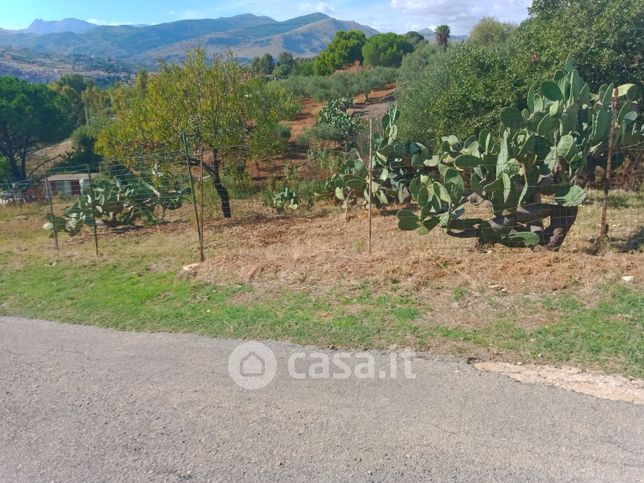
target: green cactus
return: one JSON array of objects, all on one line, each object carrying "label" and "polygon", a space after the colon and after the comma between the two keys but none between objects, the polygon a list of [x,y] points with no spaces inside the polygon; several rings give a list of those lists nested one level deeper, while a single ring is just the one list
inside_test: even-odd
[{"label": "green cactus", "polygon": [[[382,134],[375,133],[373,141],[373,158],[372,201],[379,207],[385,206],[391,203],[406,203],[411,201],[410,184],[416,175],[426,168],[430,157],[428,149],[419,142],[402,143],[398,140],[396,122],[399,116],[399,112],[396,107],[391,107],[381,120]],[[341,166],[340,173],[332,177],[336,198],[345,201],[351,196],[356,196],[365,201],[361,204],[366,205],[369,197],[368,182],[367,162],[363,162],[357,153],[355,163]]]},{"label": "green cactus", "polygon": [[[92,227],[96,220],[100,220],[105,226],[114,227],[134,224],[139,218],[148,223],[154,223],[163,219],[167,210],[175,210],[182,206],[185,195],[190,191],[183,186],[180,180],[155,164],[149,171],[143,174],[134,174],[130,172],[118,176],[110,177],[100,176],[93,180],[92,187],[84,186],[81,194],[74,204],[66,208],[63,217],[49,217],[43,228],[52,231],[65,231],[70,235],[77,235],[84,225]],[[160,217],[156,211],[161,211]]]},{"label": "green cactus", "polygon": [[[398,213],[399,227],[404,230],[416,230],[423,235],[439,225],[450,235],[460,237],[477,237],[481,242],[498,243],[513,247],[543,245],[554,250],[560,247],[576,218],[578,207],[587,195],[583,188],[586,165],[589,159],[606,153],[612,116],[611,105],[614,85],[604,85],[594,95],[575,69],[573,59],[569,55],[564,70],[557,71],[553,79],[542,82],[538,89],[530,88],[527,98],[527,109],[521,112],[511,106],[500,111],[501,128],[497,137],[485,130],[463,142],[453,135],[444,137],[440,150],[410,184],[411,195],[420,208],[420,214],[406,208]],[[617,146],[642,142],[642,127],[638,125],[639,94],[634,83],[618,86],[618,111],[615,141]],[[488,220],[463,218],[467,202],[483,202],[490,204],[495,218]],[[542,196],[554,195],[554,203],[542,202]],[[550,223],[546,229],[543,220],[550,217]]]}]

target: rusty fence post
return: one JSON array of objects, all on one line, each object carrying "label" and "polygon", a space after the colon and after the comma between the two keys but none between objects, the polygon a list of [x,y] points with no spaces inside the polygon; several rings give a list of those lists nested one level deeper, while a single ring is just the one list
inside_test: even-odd
[{"label": "rusty fence post", "polygon": [[596,242],[599,248],[603,242],[604,243],[608,235],[607,214],[608,203],[612,165],[612,159],[614,154],[615,142],[615,134],[617,111],[618,88],[614,88],[611,103],[611,123],[610,127],[607,164],[603,184],[604,197],[601,215],[599,240]]},{"label": "rusty fence post", "polygon": [[201,262],[205,261],[203,246],[203,242],[200,219],[199,218],[199,209],[197,204],[194,181],[193,179],[190,161],[189,151],[188,146],[187,137],[184,132],[182,135],[184,147],[186,164],[188,174],[190,182],[192,198],[194,210],[199,244],[200,258]]},{"label": "rusty fence post", "polygon": [[99,254],[99,246],[97,229],[97,225],[95,215],[95,201],[94,197],[92,180],[91,171],[91,167],[88,163],[87,169],[89,189],[89,193],[91,206],[92,218],[93,232],[95,244],[95,253],[97,257]]},{"label": "rusty fence post", "polygon": [[56,250],[59,251],[59,245],[56,226],[53,205],[52,196],[50,188],[49,179],[47,172],[45,175],[45,182],[48,201],[49,207],[50,221],[52,225],[53,236]]}]

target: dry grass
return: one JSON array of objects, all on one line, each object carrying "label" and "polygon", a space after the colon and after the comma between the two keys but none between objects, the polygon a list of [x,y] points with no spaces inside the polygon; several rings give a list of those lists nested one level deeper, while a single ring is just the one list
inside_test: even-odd
[{"label": "dry grass", "polygon": [[[199,279],[214,283],[235,281],[261,283],[274,283],[296,287],[332,288],[338,285],[358,285],[366,281],[372,285],[414,292],[460,289],[473,296],[491,291],[506,294],[536,294],[555,291],[574,286],[579,291],[590,290],[599,283],[619,280],[624,275],[633,275],[637,283],[644,278],[644,254],[639,250],[627,250],[644,226],[641,207],[638,203],[610,210],[612,247],[600,256],[591,255],[590,250],[597,232],[600,206],[597,202],[581,207],[579,219],[561,251],[557,253],[507,248],[498,245],[479,252],[473,240],[453,239],[436,230],[425,236],[398,230],[394,215],[375,212],[373,222],[372,255],[367,254],[367,219],[365,209],[351,209],[349,220],[345,221],[343,210],[330,205],[319,207],[314,211],[287,217],[275,215],[257,200],[234,200],[234,220],[214,219],[206,223],[205,244],[207,260],[199,269]],[[197,254],[195,225],[190,220],[192,207],[186,206],[172,215],[174,222],[157,226],[114,232],[103,229],[99,233],[100,249],[106,259],[124,251],[135,256],[155,256],[163,266],[179,269],[179,264],[193,262]],[[52,242],[41,228],[47,211],[46,204],[23,208],[1,208],[0,225],[3,248],[18,252],[51,252]],[[75,238],[60,234],[61,256],[82,259],[93,254],[92,233],[85,232]]]},{"label": "dry grass", "polygon": [[[318,307],[311,310],[310,337],[300,331],[295,339],[310,343],[326,342],[353,344],[340,327],[348,316],[364,331],[361,319],[373,310],[393,320],[370,320],[369,324],[380,324],[362,343],[367,347],[388,347],[390,343],[483,359],[512,360],[520,354],[528,360],[541,360],[541,355],[527,354],[533,332],[551,345],[560,340],[553,332],[561,321],[572,324],[571,316],[581,310],[588,321],[611,324],[634,323],[632,319],[621,321],[620,313],[637,314],[637,306],[619,313],[605,309],[608,286],[620,287],[633,294],[641,293],[644,279],[644,251],[629,248],[642,230],[640,198],[629,195],[625,203],[609,211],[614,242],[598,256],[590,253],[600,209],[592,195],[590,204],[581,207],[578,225],[559,253],[491,247],[479,252],[471,240],[453,239],[436,230],[426,236],[398,230],[395,216],[376,212],[373,221],[373,254],[367,254],[367,220],[365,210],[353,209],[347,222],[342,208],[318,205],[315,210],[288,217],[273,214],[257,200],[233,201],[234,220],[214,218],[206,223],[206,262],[197,266],[195,293],[209,290],[197,287],[249,287],[231,295],[226,309],[240,316],[239,331],[226,336],[245,336],[246,312],[253,307],[275,307],[275,301],[301,297]],[[164,279],[160,292],[174,294],[173,273],[179,273],[182,266],[198,260],[197,238],[190,205],[172,214],[174,222],[116,232],[100,229],[100,257],[96,257],[91,233],[85,232],[76,237],[60,236],[61,250],[57,253],[42,226],[47,212],[47,205],[32,205],[21,208],[0,207],[0,264],[12,280],[35,280],[33,290],[49,294],[48,288],[40,287],[39,268],[59,264],[61,273],[82,273],[89,283],[104,286],[111,273],[133,274],[142,281]],[[621,372],[625,365],[621,357],[596,364],[584,355],[583,365]],[[36,305],[29,293],[16,292],[8,305],[15,314],[19,297],[27,297],[23,302]],[[206,302],[201,301],[167,301],[170,310]],[[83,301],[82,288],[70,288],[71,281],[59,282]],[[58,317],[40,309],[35,309],[34,315]],[[277,324],[275,330],[291,340],[284,327]],[[327,334],[321,325],[340,324]],[[576,341],[574,326],[564,339]],[[564,361],[568,350],[558,350],[563,355],[550,358]],[[628,274],[635,279],[627,285],[621,279]],[[133,280],[132,287],[144,292]],[[620,307],[629,307],[626,298]],[[70,318],[88,317],[83,313]],[[187,330],[179,323],[176,330]]]},{"label": "dry grass", "polygon": [[[638,203],[611,210],[613,247],[598,256],[590,254],[600,209],[598,202],[581,207],[579,220],[561,252],[555,253],[495,246],[479,251],[472,240],[453,239],[436,230],[425,236],[398,230],[395,216],[376,212],[373,221],[372,255],[367,254],[367,213],[361,209],[351,209],[349,221],[345,221],[343,210],[329,205],[310,212],[288,217],[277,216],[256,200],[234,201],[235,220],[213,219],[206,224],[205,244],[206,262],[197,268],[197,280],[215,284],[250,283],[258,289],[254,296],[269,298],[284,287],[328,293],[341,288],[351,291],[365,284],[383,294],[419,298],[441,307],[441,311],[430,313],[431,319],[448,326],[475,327],[504,315],[516,319],[522,327],[529,328],[548,323],[553,315],[532,309],[543,295],[573,290],[581,300],[594,301],[607,283],[622,283],[621,278],[628,275],[634,276],[634,286],[640,287],[644,278],[644,252],[624,249],[642,227],[641,210]],[[100,230],[101,263],[107,263],[125,254],[129,257],[148,260],[148,269],[155,271],[178,271],[181,266],[198,260],[195,225],[190,220],[190,206],[172,215],[176,222],[117,233]],[[5,212],[1,227],[7,236],[2,244],[19,256],[11,258],[14,265],[34,254],[53,253],[52,242],[41,229],[46,206],[36,210]],[[58,259],[84,265],[96,263],[91,233],[86,232],[72,239],[61,234]],[[416,323],[424,324],[423,316]]]}]

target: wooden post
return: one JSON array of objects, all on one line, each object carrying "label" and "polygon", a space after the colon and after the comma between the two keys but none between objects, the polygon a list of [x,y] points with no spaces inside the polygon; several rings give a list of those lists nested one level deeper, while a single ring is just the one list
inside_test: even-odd
[{"label": "wooden post", "polygon": [[604,243],[608,234],[607,215],[608,202],[612,165],[612,160],[614,152],[617,109],[618,89],[614,87],[611,103],[611,122],[609,136],[608,155],[606,169],[603,183],[604,197],[601,216],[600,235],[597,243],[599,248],[603,242]]},{"label": "wooden post", "polygon": [[373,155],[372,151],[373,143],[373,118],[370,118],[369,123],[369,129],[368,172],[368,192],[369,196],[368,205],[368,254],[371,255],[372,251],[372,190],[373,168]]},{"label": "wooden post", "polygon": [[200,253],[201,261],[203,262],[205,258],[204,251],[204,239],[205,241],[204,232],[204,194],[205,192],[204,175],[203,150],[201,150],[200,155],[200,180],[201,186],[200,209],[200,241],[201,239],[200,248]]},{"label": "wooden post", "polygon": [[200,259],[202,263],[205,259],[204,257],[203,246],[203,240],[202,240],[200,223],[195,191],[194,182],[191,169],[189,152],[188,147],[187,138],[185,134],[182,135],[184,144],[185,156],[186,164],[190,182],[192,198],[195,216],[199,244],[200,254]]},{"label": "wooden post", "polygon": [[93,231],[95,243],[95,253],[98,257],[99,253],[99,249],[96,220],[94,213],[94,207],[95,203],[94,201],[92,180],[91,173],[91,168],[89,164],[87,166],[88,180],[89,186],[91,207],[92,215],[93,227]]},{"label": "wooden post", "polygon": [[51,221],[53,228],[53,236],[55,243],[55,247],[58,252],[59,250],[59,245],[55,223],[55,217],[53,207],[52,196],[50,188],[48,177],[46,173],[45,180],[46,188],[49,205],[49,209]]}]

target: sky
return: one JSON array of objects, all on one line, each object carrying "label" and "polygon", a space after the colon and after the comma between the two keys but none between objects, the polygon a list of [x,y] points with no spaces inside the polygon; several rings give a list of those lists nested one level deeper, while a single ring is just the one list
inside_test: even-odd
[{"label": "sky", "polygon": [[531,4],[529,0],[374,0],[368,3],[364,0],[329,0],[318,2],[314,0],[226,0],[53,0],[0,0],[0,28],[11,29],[24,29],[36,18],[47,20],[58,20],[69,17],[78,18],[102,25],[133,24],[154,24],[186,19],[193,19],[225,17],[246,13],[269,16],[277,20],[283,20],[315,12],[321,12],[342,20],[354,20],[383,32],[390,31],[401,33],[435,27],[441,24],[448,24],[453,34],[467,34],[480,18],[490,15],[500,21],[519,23],[527,17],[527,7]]}]

